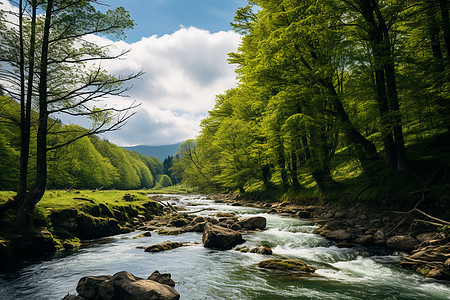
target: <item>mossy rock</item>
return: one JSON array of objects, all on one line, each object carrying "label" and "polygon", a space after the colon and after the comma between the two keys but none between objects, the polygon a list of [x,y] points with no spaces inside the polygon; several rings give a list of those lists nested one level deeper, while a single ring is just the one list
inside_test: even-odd
[{"label": "mossy rock", "polygon": [[157,233],[160,235],[178,235],[184,232],[181,231],[176,229],[162,229],[157,231]]},{"label": "mossy rock", "polygon": [[112,210],[115,216],[118,221],[126,222],[130,220],[130,219],[126,213],[125,212],[118,209],[120,207],[116,207],[116,208]]},{"label": "mossy rock", "polygon": [[299,260],[293,259],[270,259],[262,261],[257,265],[261,268],[270,269],[285,272],[293,272],[310,273],[314,273],[316,269]]},{"label": "mossy rock", "polygon": [[154,201],[149,201],[147,202],[142,204],[142,206],[146,208],[150,213],[154,214],[158,214],[162,213],[162,206],[158,203]]},{"label": "mossy rock", "polygon": [[182,243],[178,242],[164,241],[166,242],[164,242],[150,246],[145,248],[145,252],[160,252],[170,250],[181,247],[184,245]]},{"label": "mossy rock", "polygon": [[84,213],[80,213],[77,217],[77,221],[78,227],[75,233],[78,238],[85,239],[93,239],[113,235],[120,233],[120,227],[116,219],[110,218],[94,217]]},{"label": "mossy rock", "polygon": [[122,199],[128,202],[131,202],[137,200],[137,196],[135,195],[129,194],[125,194]]},{"label": "mossy rock", "polygon": [[76,230],[77,226],[77,221],[78,211],[77,209],[72,207],[73,208],[69,208],[57,210],[52,211],[49,216],[50,219],[52,224],[55,228],[56,230],[56,227],[64,229],[69,232],[73,233]]},{"label": "mossy rock", "polygon": [[42,254],[55,252],[60,249],[60,243],[53,237],[52,233],[45,229],[41,229],[39,230],[33,230],[25,231],[11,237],[12,255],[14,257],[26,258],[27,257],[37,257],[42,255]]},{"label": "mossy rock", "polygon": [[103,217],[116,218],[116,217],[113,211],[106,205],[102,203],[99,204],[100,212],[100,216]]}]

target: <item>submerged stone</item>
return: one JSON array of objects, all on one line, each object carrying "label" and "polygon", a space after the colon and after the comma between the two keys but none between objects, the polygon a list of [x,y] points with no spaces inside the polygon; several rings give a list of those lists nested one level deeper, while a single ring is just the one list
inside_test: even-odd
[{"label": "submerged stone", "polygon": [[145,252],[160,252],[170,250],[184,246],[182,245],[184,244],[177,242],[166,241],[161,243],[153,245],[150,246],[145,248]]},{"label": "submerged stone", "polygon": [[261,268],[269,269],[287,272],[293,272],[314,273],[316,269],[316,268],[310,266],[303,262],[299,260],[293,259],[270,259],[262,261],[257,265]]}]

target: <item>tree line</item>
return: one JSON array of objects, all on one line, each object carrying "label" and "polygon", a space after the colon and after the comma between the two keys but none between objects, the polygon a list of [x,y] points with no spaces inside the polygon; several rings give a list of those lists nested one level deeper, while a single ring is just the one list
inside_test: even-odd
[{"label": "tree line", "polygon": [[[156,158],[142,155],[135,151],[130,151],[106,141],[95,135],[90,135],[77,140],[64,147],[60,147],[48,152],[47,159],[47,167],[48,173],[47,188],[54,189],[95,189],[99,188],[108,189],[133,189],[152,188],[156,185],[167,186],[173,183],[167,181],[163,164]],[[14,124],[10,124],[0,117],[0,190],[16,190],[19,182],[20,148],[20,140],[16,138],[20,135],[20,128]],[[62,144],[73,138],[74,132],[87,132],[88,130],[76,125],[65,125],[57,122],[53,125],[58,131],[67,133],[49,136],[48,146]],[[19,114],[20,109],[19,104],[10,98],[0,96],[0,102],[3,112],[7,112],[10,116]],[[36,130],[31,130],[31,146],[29,171],[32,175],[36,170],[35,158]],[[34,186],[33,177],[29,177],[27,185]],[[32,120],[38,117],[34,112]]]},{"label": "tree line", "polygon": [[405,180],[412,175],[412,164],[407,146],[421,144],[425,139],[449,132],[449,79],[450,40],[448,4],[447,0],[323,0],[257,0],[238,10],[233,25],[235,30],[244,36],[237,52],[229,54],[229,62],[237,65],[237,87],[217,96],[215,107],[201,123],[201,134],[194,140],[190,140],[181,145],[178,158],[174,163],[176,170],[189,182],[199,187],[243,192],[247,190],[278,188],[299,190],[315,186],[325,193],[355,178],[370,184],[380,184],[388,178],[399,178]]}]

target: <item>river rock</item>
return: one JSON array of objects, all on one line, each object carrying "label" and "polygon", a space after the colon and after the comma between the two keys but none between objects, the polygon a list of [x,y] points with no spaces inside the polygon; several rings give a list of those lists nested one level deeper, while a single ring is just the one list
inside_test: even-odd
[{"label": "river rock", "polygon": [[377,231],[373,234],[373,236],[374,240],[376,241],[380,241],[380,240],[384,241],[385,239],[385,234],[383,230],[381,229]]},{"label": "river rock", "polygon": [[87,299],[80,296],[68,294],[61,300],[85,300]]},{"label": "river rock", "polygon": [[170,300],[178,300],[180,296],[173,288],[167,285],[156,282],[157,281],[143,279],[135,276],[125,271],[122,271],[112,276],[112,278],[100,284],[98,289],[99,291],[97,299],[106,300],[124,299],[131,300],[153,299]]},{"label": "river rock", "polygon": [[230,229],[208,223],[205,226],[202,238],[203,246],[207,248],[217,249],[222,250],[228,250],[239,244],[243,244],[245,241],[240,233]]},{"label": "river rock", "polygon": [[151,237],[152,235],[150,231],[145,231],[147,232],[144,232],[132,238],[133,239],[137,239],[143,237]]},{"label": "river rock", "polygon": [[156,270],[146,279],[151,280],[152,280],[157,282],[163,284],[173,287],[175,286],[175,282],[171,279],[171,274],[169,273],[165,273],[161,274],[160,272]]},{"label": "river rock", "polygon": [[312,213],[308,211],[304,210],[296,212],[296,217],[306,219],[308,219],[312,217]]},{"label": "river rock", "polygon": [[310,266],[303,262],[299,260],[293,259],[269,259],[267,260],[262,261],[257,265],[261,268],[271,269],[275,270],[284,271],[294,272],[311,273],[315,272],[316,268]]},{"label": "river rock", "polygon": [[348,240],[351,236],[348,232],[342,229],[338,229],[340,230],[331,231],[327,233],[326,233],[325,237],[329,239],[338,240]]},{"label": "river rock", "polygon": [[240,245],[242,246],[237,246],[234,250],[239,252],[248,253],[248,252],[253,253],[261,254],[266,255],[272,255],[273,253],[271,248],[266,246],[259,246],[252,248],[251,248],[247,245]]},{"label": "river rock", "polygon": [[79,281],[77,285],[76,290],[79,294],[82,297],[88,300],[95,300],[98,295],[99,289],[99,285],[104,282],[111,279],[113,277],[109,275],[104,275],[102,276],[90,276],[82,277]]},{"label": "river rock", "polygon": [[186,220],[184,219],[177,219],[172,221],[171,220],[170,225],[174,227],[179,227],[177,228],[185,226],[188,224]]},{"label": "river rock", "polygon": [[197,223],[194,227],[194,231],[197,232],[203,232],[206,224],[206,222],[200,222],[202,223]]},{"label": "river rock", "polygon": [[205,222],[205,218],[200,216],[198,216],[194,218],[191,222],[192,226],[193,225],[200,223],[204,223]]},{"label": "river rock", "polygon": [[232,224],[228,227],[233,230],[238,231],[242,229],[241,225],[240,225],[236,223]]},{"label": "river rock", "polygon": [[399,236],[394,236],[388,239],[386,243],[388,247],[394,249],[394,250],[407,251],[413,250],[418,244],[418,241],[414,238],[409,236],[401,235],[397,235]]},{"label": "river rock", "polygon": [[250,230],[260,229],[264,229],[266,226],[266,222],[267,224],[266,218],[259,216],[255,216],[257,217],[252,217],[239,221],[238,223],[242,228]]},{"label": "river rock", "polygon": [[355,243],[363,245],[369,245],[373,243],[373,239],[374,240],[372,235],[363,235],[355,240]]},{"label": "river rock", "polygon": [[161,229],[156,232],[160,235],[178,235],[182,233],[182,231],[178,229]]},{"label": "river rock", "polygon": [[250,253],[256,253],[266,255],[272,255],[273,253],[272,249],[270,247],[264,246],[259,246],[250,250]]},{"label": "river rock", "polygon": [[161,243],[153,245],[150,246],[145,248],[145,252],[160,252],[170,250],[184,246],[182,245],[184,244],[177,242],[166,241]]},{"label": "river rock", "polygon": [[239,252],[246,253],[250,251],[250,247],[247,245],[239,245],[241,246],[237,246],[234,250]]},{"label": "river rock", "polygon": [[428,242],[437,238],[438,238],[439,235],[437,233],[433,232],[429,232],[427,233],[423,233],[418,235],[416,238],[420,243],[424,242]]}]

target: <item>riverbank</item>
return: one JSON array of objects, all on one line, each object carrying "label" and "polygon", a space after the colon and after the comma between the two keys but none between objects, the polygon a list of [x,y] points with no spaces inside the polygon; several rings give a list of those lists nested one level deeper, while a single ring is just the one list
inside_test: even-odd
[{"label": "riverbank", "polygon": [[149,193],[142,191],[82,191],[73,190],[69,191],[48,191],[41,202],[37,206],[34,213],[33,228],[17,231],[14,227],[14,211],[10,210],[0,217],[0,266],[14,260],[18,261],[42,256],[46,254],[80,247],[86,241],[133,231],[144,222],[151,220],[157,215],[162,214],[163,207],[158,203],[145,196]]},{"label": "riverbank", "polygon": [[386,247],[402,253],[401,266],[411,269],[426,277],[444,280],[450,280],[450,236],[448,227],[441,228],[434,222],[430,222],[430,216],[425,215],[420,211],[397,212],[385,208],[375,207],[360,203],[333,203],[322,201],[316,205],[304,205],[287,201],[268,203],[264,201],[257,201],[236,196],[209,195],[213,199],[234,205],[267,208],[268,212],[301,219],[308,219],[320,226],[313,232],[335,242],[337,247],[350,248],[358,245]]}]

